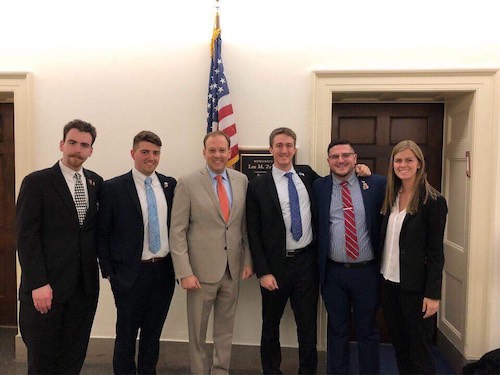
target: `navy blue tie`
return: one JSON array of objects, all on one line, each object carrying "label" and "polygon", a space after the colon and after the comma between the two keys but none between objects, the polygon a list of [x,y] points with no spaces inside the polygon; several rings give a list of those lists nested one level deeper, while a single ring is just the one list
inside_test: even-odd
[{"label": "navy blue tie", "polygon": [[156,253],[160,250],[161,245],[160,238],[160,233],[157,206],[155,195],[152,186],[152,177],[146,177],[145,181],[148,215],[148,230],[149,248],[151,252]]},{"label": "navy blue tie", "polygon": [[293,237],[296,242],[302,237],[302,224],[300,212],[300,207],[298,194],[295,185],[293,181],[293,172],[288,172],[284,174],[288,179],[288,187],[289,199],[291,218],[291,232]]}]

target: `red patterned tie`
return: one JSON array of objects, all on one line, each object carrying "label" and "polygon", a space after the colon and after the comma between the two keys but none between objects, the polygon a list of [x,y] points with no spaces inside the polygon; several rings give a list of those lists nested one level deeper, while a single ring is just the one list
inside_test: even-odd
[{"label": "red patterned tie", "polygon": [[358,247],[356,228],[355,218],[350,191],[348,187],[348,181],[341,182],[342,190],[342,195],[343,209],[345,224],[345,230],[346,252],[348,257],[354,260],[359,256],[359,245]]},{"label": "red patterned tie", "polygon": [[217,189],[219,200],[221,210],[223,215],[226,222],[228,222],[229,217],[230,213],[229,201],[226,190],[223,184],[221,175],[216,175],[217,183]]}]

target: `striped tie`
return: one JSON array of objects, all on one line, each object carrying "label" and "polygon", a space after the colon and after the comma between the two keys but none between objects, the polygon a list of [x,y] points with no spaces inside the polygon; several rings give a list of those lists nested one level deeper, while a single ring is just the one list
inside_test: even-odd
[{"label": "striped tie", "polygon": [[341,182],[342,190],[342,197],[345,228],[346,252],[348,257],[354,260],[359,256],[359,245],[358,247],[356,228],[355,218],[350,191],[348,187],[348,181]]}]

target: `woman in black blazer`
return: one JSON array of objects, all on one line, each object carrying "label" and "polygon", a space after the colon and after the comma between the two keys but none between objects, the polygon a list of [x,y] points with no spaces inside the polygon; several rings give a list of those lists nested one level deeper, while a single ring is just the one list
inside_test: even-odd
[{"label": "woman in black blazer", "polygon": [[383,220],[382,225],[382,237],[383,253],[381,271],[384,278],[382,296],[382,308],[392,339],[400,374],[432,374],[436,372],[431,348],[434,323],[433,315],[438,311],[441,296],[442,274],[444,262],[443,240],[447,211],[446,201],[427,181],[425,169],[425,161],[421,150],[417,144],[409,139],[397,144],[392,151],[390,159],[385,200],[382,207]]}]

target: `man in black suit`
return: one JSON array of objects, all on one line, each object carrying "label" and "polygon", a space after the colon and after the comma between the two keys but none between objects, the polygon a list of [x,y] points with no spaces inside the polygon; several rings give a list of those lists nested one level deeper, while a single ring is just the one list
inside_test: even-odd
[{"label": "man in black suit", "polygon": [[[173,197],[176,179],[154,172],[160,160],[161,140],[157,135],[149,131],[142,131],[134,137],[131,155],[134,161],[134,167],[130,172],[104,182],[100,205],[98,231],[98,253],[102,276],[110,281],[117,309],[116,337],[113,360],[114,374],[154,374],[159,354],[159,341],[174,291],[175,282],[168,235]],[[136,338],[140,328],[140,336],[137,366],[135,362]]]},{"label": "man in black suit", "polygon": [[96,309],[99,289],[95,237],[98,197],[103,179],[94,172],[82,168],[83,162],[91,156],[97,130],[89,123],[79,120],[74,120],[65,125],[60,146],[62,157],[53,167],[31,173],[23,180],[17,203],[17,248],[22,271],[19,293],[20,305],[19,322],[21,335],[28,349],[28,374],[79,374],[85,358],[91,329]]},{"label": "man in black suit", "polygon": [[[269,138],[270,148],[274,163],[271,171],[263,176],[255,178],[249,182],[247,197],[247,227],[250,246],[255,272],[260,281],[262,300],[262,314],[261,361],[264,374],[280,374],[281,354],[279,338],[279,324],[289,298],[297,326],[299,349],[299,374],[316,374],[317,363],[316,334],[316,322],[319,285],[318,269],[312,224],[313,213],[312,190],[312,182],[319,177],[309,166],[291,165],[296,151],[296,135],[290,128],[278,128],[273,130]],[[295,186],[300,212],[300,222],[296,228],[292,217],[296,217],[293,206],[296,199],[289,197],[289,183]]]}]

